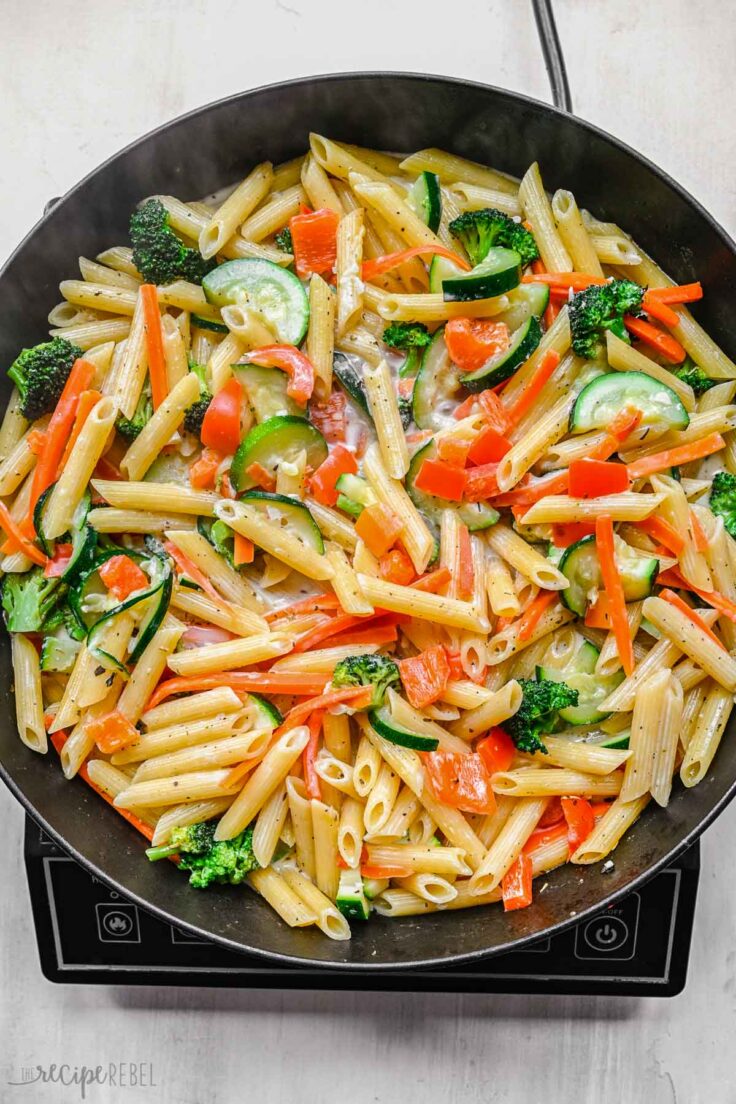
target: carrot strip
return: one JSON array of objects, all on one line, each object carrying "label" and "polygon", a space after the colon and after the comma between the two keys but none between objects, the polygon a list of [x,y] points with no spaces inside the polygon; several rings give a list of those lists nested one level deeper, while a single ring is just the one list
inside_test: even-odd
[{"label": "carrot strip", "polygon": [[560,354],[554,350],[549,350],[544,356],[529,382],[517,399],[507,410],[508,422],[510,426],[516,425],[528,411],[560,362]]},{"label": "carrot strip", "polygon": [[72,450],[91,411],[102,396],[99,391],[92,389],[81,392],[79,399],[74,424],[59,466],[63,469]]},{"label": "carrot strip", "polygon": [[306,793],[310,799],[321,801],[320,779],[315,768],[319,738],[322,728],[325,710],[317,710],[309,716],[307,722],[310,734],[309,740],[304,750],[302,759]]},{"label": "carrot strip", "polygon": [[308,717],[317,710],[326,711],[333,706],[341,704],[349,704],[352,708],[361,709],[368,705],[373,693],[373,689],[370,685],[332,690],[310,699],[292,708],[287,714],[283,724],[275,731],[278,737],[305,722]]},{"label": "carrot strip", "polygon": [[720,433],[713,433],[697,441],[669,449],[642,458],[628,465],[629,477],[633,480],[645,477],[673,466],[683,465],[693,461],[701,459],[717,452],[725,446],[724,440]]},{"label": "carrot strip", "polygon": [[251,771],[259,764],[260,760],[256,759],[251,759],[237,764],[232,767],[226,776],[223,783],[223,788],[227,789],[231,789],[240,784]]},{"label": "carrot strip", "polygon": [[30,560],[40,566],[45,566],[47,562],[47,557],[32,543],[26,537],[17,523],[13,520],[5,503],[0,502],[0,527],[6,534],[12,551],[19,551],[26,555]]},{"label": "carrot strip", "polygon": [[521,615],[517,622],[517,636],[519,640],[526,640],[530,638],[544,610],[554,602],[558,596],[556,591],[540,591]]},{"label": "carrot strip", "polygon": [[358,629],[354,631],[347,630],[332,637],[330,646],[335,647],[347,645],[359,645],[366,644],[379,646],[395,642],[398,636],[396,621],[386,619],[386,622],[376,623],[362,630]]},{"label": "carrot strip", "polygon": [[596,519],[596,545],[605,592],[610,601],[610,611],[613,631],[622,665],[626,674],[630,675],[634,668],[634,653],[628,623],[622,580],[615,560],[613,523],[610,515],[602,515]]},{"label": "carrot strip", "polygon": [[144,284],[139,288],[143,309],[145,338],[153,406],[156,410],[164,400],[168,392],[168,385],[161,326],[161,318],[156,285]]},{"label": "carrot strip", "polygon": [[608,282],[607,278],[594,275],[576,272],[549,273],[545,272],[534,272],[525,274],[522,278],[522,283],[539,283],[546,284],[552,288],[577,291],[583,290],[592,285],[601,285]]},{"label": "carrot strip", "polygon": [[252,563],[254,559],[255,549],[253,542],[248,538],[235,531],[234,541],[233,562],[236,567],[245,564]]},{"label": "carrot strip", "polygon": [[82,392],[88,389],[95,373],[95,367],[89,362],[80,357],[74,364],[46,430],[46,442],[43,454],[39,457],[34,470],[28,515],[31,532],[35,531],[33,524],[33,512],[36,504],[41,495],[56,479],[59,466],[75,419],[79,398]]},{"label": "carrot strip", "polygon": [[238,693],[246,693],[287,694],[297,696],[309,696],[320,692],[326,683],[324,675],[250,671],[233,671],[205,676],[183,676],[171,678],[159,684],[145,707],[151,709],[174,694],[191,693],[226,686]]},{"label": "carrot strip", "polygon": [[699,520],[695,511],[691,508],[689,511],[689,518],[696,552],[703,553],[707,552],[709,545],[708,538]]},{"label": "carrot strip", "polygon": [[654,540],[662,545],[675,556],[679,558],[685,546],[686,542],[673,526],[656,514],[634,524]]},{"label": "carrot strip", "polygon": [[687,604],[680,596],[667,587],[660,592],[659,597],[667,602],[682,613],[699,629],[703,632],[715,643],[724,650],[727,650],[724,644],[694,609]]},{"label": "carrot strip", "polygon": [[436,593],[452,579],[450,570],[446,567],[442,567],[434,571],[426,574],[417,579],[409,585],[414,589],[424,592]]},{"label": "carrot strip", "polygon": [[293,604],[265,613],[265,621],[270,622],[285,617],[297,616],[305,613],[340,609],[339,601],[335,595],[329,594],[322,594],[299,600]]},{"label": "carrot strip", "polygon": [[660,353],[672,363],[679,364],[685,359],[686,352],[683,347],[675,338],[642,319],[628,314],[623,316],[626,327],[634,336]]},{"label": "carrot strip", "polygon": [[664,304],[674,305],[697,301],[703,297],[703,290],[700,281],[684,285],[676,285],[648,289],[645,295],[645,307],[647,299],[655,299]]},{"label": "carrot strip", "polygon": [[216,602],[221,603],[222,598],[205,574],[171,541],[166,541],[163,545],[165,550],[174,561],[180,573],[193,581],[210,597]]},{"label": "carrot strip", "polygon": [[643,307],[646,313],[652,318],[671,328],[679,324],[680,319],[678,314],[667,305],[661,301],[655,298],[650,298],[646,293],[643,300]]},{"label": "carrot strip", "polygon": [[659,574],[657,582],[661,585],[686,589],[696,594],[724,616],[736,623],[736,604],[724,595],[716,591],[707,591],[696,587],[685,579],[677,568],[671,568]]},{"label": "carrot strip", "polygon": [[442,256],[450,260],[465,271],[470,271],[472,266],[454,251],[444,246],[427,243],[407,249],[384,255],[374,259],[363,262],[362,269],[362,278],[365,282],[369,282],[416,257],[430,254]]}]

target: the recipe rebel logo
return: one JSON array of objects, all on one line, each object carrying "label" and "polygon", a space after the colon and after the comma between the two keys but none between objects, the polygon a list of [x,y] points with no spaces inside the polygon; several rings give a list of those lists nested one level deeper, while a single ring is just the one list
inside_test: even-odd
[{"label": "the recipe rebel logo", "polygon": [[23,1066],[18,1070],[11,1070],[6,1082],[8,1086],[22,1088],[31,1085],[45,1084],[52,1086],[76,1087],[80,1100],[92,1099],[87,1092],[94,1086],[106,1086],[119,1089],[145,1089],[157,1087],[152,1063],[140,1062],[112,1062],[93,1066],[54,1063],[46,1066],[40,1064]]}]

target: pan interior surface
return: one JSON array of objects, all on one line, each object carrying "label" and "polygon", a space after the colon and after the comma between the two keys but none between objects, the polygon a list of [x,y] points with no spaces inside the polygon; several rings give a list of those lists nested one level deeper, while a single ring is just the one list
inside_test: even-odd
[{"label": "pan interior surface", "polygon": [[[0,340],[1,364],[9,365],[22,347],[37,342],[47,331],[46,315],[59,300],[58,282],[73,275],[77,256],[92,257],[110,245],[126,243],[129,213],[142,198],[159,192],[193,200],[239,180],[260,160],[284,161],[306,150],[310,130],[352,143],[393,151],[412,151],[433,145],[520,177],[533,160],[539,161],[547,189],[566,187],[601,220],[618,222],[679,283],[701,278],[707,293],[695,314],[729,355],[736,353],[733,303],[736,296],[736,254],[733,243],[697,203],[650,163],[595,128],[529,99],[497,89],[446,78],[377,73],[312,78],[271,86],[215,103],[162,127],[114,157],[70,192],[26,238],[0,274],[0,288],[5,308]],[[0,762],[3,776],[17,797],[61,845],[93,872],[133,900],[179,926],[231,947],[284,960],[360,969],[448,963],[512,949],[582,918],[627,892],[689,844],[733,796],[736,785],[736,717],[731,718],[712,769],[699,787],[686,791],[677,783],[667,809],[648,810],[615,850],[613,871],[567,865],[546,876],[530,908],[507,914],[498,906],[355,924],[350,942],[333,942],[315,930],[289,930],[256,895],[240,888],[195,891],[170,863],[148,864],[138,835],[81,782],[64,780],[53,750],[43,759],[21,745],[15,729],[9,640],[4,632],[0,646],[0,686],[4,707],[0,736]],[[3,374],[3,406],[11,388]]]}]

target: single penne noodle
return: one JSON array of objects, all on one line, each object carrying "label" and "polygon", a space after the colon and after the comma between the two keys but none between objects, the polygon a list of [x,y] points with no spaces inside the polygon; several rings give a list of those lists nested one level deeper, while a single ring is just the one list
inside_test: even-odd
[{"label": "single penne noodle", "polygon": [[[569,586],[569,580],[554,564],[529,544],[508,526],[498,523],[490,528],[486,533],[486,540],[492,551],[539,587],[548,590],[561,590]],[[509,616],[499,612],[499,616]],[[507,601],[507,608],[511,608]]]},{"label": "single penne noodle", "polygon": [[[332,375],[335,333],[335,315],[336,307],[335,296],[331,288],[321,276],[314,274],[310,277],[309,292],[310,316],[306,344],[306,352],[315,369],[315,389],[319,398],[325,399],[329,397],[332,385]],[[313,167],[317,168],[316,163],[312,162]]]},{"label": "single penne noodle", "polygon": [[358,582],[364,594],[374,605],[399,613],[406,613],[411,616],[428,620],[439,624],[479,631],[487,630],[488,622],[478,616],[477,612],[470,603],[436,594],[414,590],[410,587],[395,584],[358,572]]},{"label": "single penne noodle", "polygon": [[[508,309],[509,301],[505,294],[492,298],[463,302],[446,301],[440,293],[399,294],[393,293],[385,293],[373,300],[378,313],[388,321],[409,321],[414,320],[427,323],[449,320],[456,317],[491,318]],[[366,293],[364,300],[367,304],[371,303],[371,299]]]},{"label": "single penne noodle", "polygon": [[324,580],[332,578],[333,570],[326,557],[308,546],[295,535],[267,519],[256,510],[242,503],[231,500],[220,500],[215,507],[215,514],[239,533],[247,537],[266,551],[292,568],[313,579]]},{"label": "single penne noodle", "polygon": [[691,787],[703,780],[709,770],[728,721],[733,704],[733,694],[717,684],[708,688],[700,711],[693,721],[685,754],[680,769],[680,778],[685,786]]},{"label": "single penne noodle", "polygon": [[662,599],[652,597],[645,600],[643,606],[643,614],[653,625],[722,686],[733,693],[736,689],[736,660],[721,646],[713,641],[709,636],[678,609]]},{"label": "single penne noodle", "polygon": [[195,373],[191,372],[180,379],[168,394],[127,450],[120,463],[120,469],[130,480],[140,480],[182,423],[187,408],[199,398],[200,388],[199,381]]},{"label": "single penne noodle", "polygon": [[285,882],[300,899],[308,910],[316,915],[315,923],[325,935],[334,940],[348,940],[352,937],[349,924],[330,898],[319,886],[314,884],[305,874],[292,868],[282,867],[281,874]]},{"label": "single penne noodle", "polygon": [[255,167],[218,208],[207,225],[201,230],[198,242],[200,253],[207,259],[222,251],[226,244],[235,233],[239,225],[246,220],[270,190],[274,169],[269,161]]},{"label": "single penne noodle", "polygon": [[508,819],[516,803],[515,799],[499,793],[496,797],[496,807],[494,812],[478,818],[475,830],[484,847],[488,849],[497,837]]},{"label": "single penne noodle", "polygon": [[139,658],[129,680],[124,687],[117,704],[117,710],[133,724],[138,721],[174,650],[185,627],[168,613],[159,628]]},{"label": "single penne noodle", "polygon": [[242,709],[241,698],[229,687],[223,686],[166,702],[143,713],[140,719],[145,727],[147,733],[187,722],[202,720],[222,714],[234,714]]},{"label": "single penne noodle", "polygon": [[461,754],[466,754],[468,749],[464,739],[442,727],[433,720],[413,707],[401,696],[392,689],[388,689],[387,696],[392,720],[398,724],[418,734],[438,738],[440,750],[451,751]]},{"label": "single penne noodle", "polygon": [[339,813],[334,807],[316,799],[311,799],[311,808],[315,857],[315,881],[318,888],[330,901],[334,901],[337,895],[339,878],[338,855],[338,837]]},{"label": "single penne noodle", "polygon": [[534,525],[547,523],[578,522],[590,521],[607,514],[615,521],[639,521],[647,517],[659,507],[665,496],[661,494],[643,494],[631,492],[622,492],[617,494],[603,496],[593,499],[574,498],[566,495],[550,495],[533,504],[520,520],[522,525]]},{"label": "single penne noodle", "polygon": [[544,736],[544,742],[548,753],[535,752],[533,758],[539,764],[547,763],[555,767],[568,768],[573,771],[596,775],[608,775],[622,766],[631,755],[630,751],[623,749],[610,749],[579,741],[575,741],[553,736]]},{"label": "single penne noodle", "polygon": [[290,775],[286,780],[286,787],[291,823],[294,834],[296,853],[296,860],[300,869],[306,872],[309,877],[314,878],[316,874],[316,857],[311,803],[306,791],[305,785],[302,779]]},{"label": "single penne noodle", "polygon": [[60,283],[59,289],[64,299],[76,305],[110,313],[128,316],[134,315],[137,298],[137,290],[126,288],[119,288],[108,285],[88,283],[82,280],[65,280]]},{"label": "single penne noodle", "polygon": [[659,718],[659,731],[655,741],[651,777],[650,792],[655,801],[662,807],[668,805],[672,784],[676,756],[678,751],[680,734],[682,726],[684,696],[682,684],[668,671],[669,678],[665,689],[665,698]]},{"label": "single penne noodle", "polygon": [[353,770],[353,784],[358,797],[365,799],[372,790],[376,783],[381,769],[381,754],[377,747],[373,745],[367,733],[364,731],[357,748]]},{"label": "single penne noodle", "polygon": [[519,184],[519,198],[525,218],[531,225],[546,272],[570,272],[574,264],[562,240],[554,219],[551,205],[544,189],[538,163],[534,162],[527,171]]},{"label": "single penne noodle", "polygon": [[364,596],[358,582],[356,574],[343,549],[337,544],[327,545],[326,554],[333,571],[332,586],[340,602],[341,608],[347,613],[356,616],[371,615],[374,611],[374,607]]},{"label": "single penne noodle", "polygon": [[690,741],[694,724],[701,712],[707,695],[712,683],[711,679],[705,679],[692,688],[684,692],[684,696],[681,725],[679,736],[679,742],[683,751],[687,751]]},{"label": "single penne noodle", "polygon": [[43,713],[43,698],[38,654],[30,639],[23,634],[13,632],[11,636],[11,645],[17,729],[22,742],[33,751],[43,754],[47,752],[47,737]]},{"label": "single penne noodle", "polygon": [[273,859],[289,811],[288,798],[286,784],[282,783],[273,792],[262,807],[257,816],[254,827],[252,840],[254,856],[262,867],[268,866]]},{"label": "single penne noodle", "polygon": [[36,465],[36,456],[29,446],[27,436],[22,437],[4,454],[4,458],[0,463],[0,496],[6,497],[12,494],[29,474]]},{"label": "single penne noodle", "polygon": [[105,449],[117,415],[117,409],[111,398],[103,397],[96,404],[87,417],[73,448],[51,493],[44,515],[44,532],[49,539],[58,538],[71,527],[73,515],[85,491],[93,471]]},{"label": "single penne noodle", "polygon": [[310,133],[310,152],[319,165],[331,176],[347,181],[351,172],[371,180],[388,183],[388,177],[363,157],[363,151],[358,148],[335,142],[316,133]]},{"label": "single penne noodle", "polygon": [[379,894],[374,903],[375,911],[382,916],[394,918],[417,915],[438,911],[438,906],[406,889],[389,887]]},{"label": "single penne noodle", "polygon": [[288,731],[278,739],[252,774],[248,776],[247,782],[219,824],[216,835],[216,839],[229,839],[236,835],[250,822],[273,791],[284,779],[296,760],[303,751],[309,739],[309,728],[302,726]]},{"label": "single penne noodle", "polygon": [[185,803],[229,795],[236,792],[238,783],[234,788],[229,782],[230,768],[214,770],[207,770],[189,773],[175,777],[162,778],[131,784],[114,799],[116,807],[134,809],[140,806],[144,807]]},{"label": "single penne noodle", "polygon": [[325,209],[332,210],[341,217],[345,212],[339,197],[327,173],[310,153],[304,160],[301,167],[301,183],[311,207],[315,210]]},{"label": "single penne noodle", "polygon": [[[508,626],[490,638],[486,647],[486,657],[488,664],[492,667],[505,662],[512,657],[531,649],[546,637],[575,618],[573,613],[558,604],[545,609],[530,634],[523,639],[519,637],[518,629],[513,626]],[[525,669],[529,664],[525,664],[524,669],[514,670],[514,675],[520,677],[530,677],[532,671]],[[519,663],[525,662],[519,659]]]},{"label": "single penne noodle", "polygon": [[627,237],[620,233],[602,234],[590,233],[591,241],[600,262],[609,265],[625,266],[630,265],[638,265],[641,261],[641,257]]},{"label": "single penne noodle", "polygon": [[485,208],[497,209],[511,216],[520,215],[521,207],[517,197],[510,193],[496,189],[483,187],[462,181],[458,181],[447,185],[446,192],[461,211],[474,210],[481,210]]},{"label": "single penne noodle", "polygon": [[369,405],[376,429],[379,446],[386,470],[390,477],[397,480],[404,478],[409,466],[409,458],[408,449],[399,411],[397,397],[386,360],[382,360],[377,366],[367,369],[362,376]]},{"label": "single penne noodle", "polygon": [[178,320],[169,314],[163,314],[161,320],[162,338],[166,368],[166,374],[168,391],[171,392],[182,379],[186,378],[189,371],[187,348]]},{"label": "single penne noodle", "polygon": [[128,336],[131,329],[131,321],[127,318],[109,318],[96,320],[83,321],[73,325],[50,330],[50,337],[62,337],[86,351],[104,342],[124,342]]},{"label": "single penne noodle", "polygon": [[293,642],[287,637],[274,633],[267,635],[255,636],[206,645],[179,652],[169,658],[169,667],[179,676],[205,675],[249,666],[284,654],[293,647]]},{"label": "single penne noodle", "polygon": [[277,193],[272,193],[271,198],[249,217],[243,224],[240,229],[241,236],[248,241],[259,243],[269,236],[288,224],[290,219],[299,213],[300,208],[306,197],[301,184],[296,184]]},{"label": "single penne noodle", "polygon": [[150,511],[157,513],[167,513],[212,516],[219,498],[212,492],[195,490],[173,483],[142,482],[92,479],[92,485],[102,498],[112,506],[122,509]]},{"label": "single penne noodle", "polygon": [[567,433],[573,397],[569,392],[560,396],[550,409],[540,416],[539,411],[535,411],[535,418],[522,438],[515,443],[499,462],[496,476],[499,489],[503,492],[511,490],[544,454]]},{"label": "single penne noodle", "polygon": [[495,692],[488,700],[474,708],[466,711],[451,727],[451,732],[465,740],[470,740],[513,716],[519,709],[522,699],[522,690],[517,680],[511,680],[501,689]]},{"label": "single penne noodle", "polygon": [[97,507],[90,510],[87,516],[87,522],[100,533],[118,533],[159,534],[170,528],[196,528],[196,517],[189,518],[182,516],[156,514],[143,510],[118,509],[114,507]]},{"label": "single penne noodle", "polygon": [[608,810],[598,821],[592,832],[570,857],[571,862],[577,864],[592,864],[603,860],[613,850],[627,830],[631,827],[645,809],[651,796],[647,793],[632,801],[623,802],[620,797],[615,800]]},{"label": "single penne noodle", "polygon": [[402,888],[433,904],[440,906],[446,905],[457,897],[457,891],[452,883],[437,873],[417,873],[404,878],[397,879],[396,884]]},{"label": "single penne noodle", "polygon": [[231,803],[232,797],[223,797],[189,804],[170,807],[164,810],[156,822],[152,839],[152,846],[160,846],[169,842],[174,827],[184,827],[214,819],[219,817]]},{"label": "single penne noodle", "polygon": [[5,412],[0,423],[0,457],[6,457],[24,435],[28,427],[28,422],[21,412],[22,401],[17,387],[13,386]]},{"label": "single penne noodle", "polygon": [[460,181],[512,195],[516,195],[519,185],[517,181],[504,174],[477,163],[436,148],[427,148],[412,154],[399,163],[401,171],[413,176],[423,171],[435,172],[443,183],[451,184]]},{"label": "single penne noodle", "polygon": [[338,831],[338,848],[340,856],[350,869],[356,869],[360,863],[364,828],[363,817],[363,804],[358,800],[349,797],[343,801],[340,812]]},{"label": "single penne noodle", "polygon": [[523,797],[519,799],[499,833],[484,855],[481,862],[470,879],[469,888],[470,892],[476,894],[488,893],[499,886],[506,873],[516,860],[545,810],[549,801],[549,796],[541,797]]},{"label": "single penne noodle", "polygon": [[247,878],[248,883],[277,913],[289,927],[306,927],[317,923],[318,915],[315,910],[306,905],[302,897],[295,892],[280,873],[271,867],[263,869],[251,871]]},{"label": "single penne noodle", "polygon": [[574,196],[570,191],[560,189],[555,192],[551,202],[552,214],[563,246],[571,258],[574,270],[602,277],[603,271],[595,247],[585,226]]},{"label": "single penne noodle", "polygon": [[373,844],[368,843],[368,860],[371,865],[384,866],[403,866],[415,873],[425,873],[453,875],[466,875],[470,873],[462,847],[428,846],[405,844],[395,845]]},{"label": "single penne noodle", "polygon": [[384,838],[402,838],[406,836],[420,812],[421,808],[419,800],[406,785],[402,787],[381,829],[381,833]]},{"label": "single penne noodle", "polygon": [[608,797],[617,795],[621,789],[623,776],[618,772],[603,776],[584,773],[572,769],[554,768],[522,767],[518,769],[494,773],[492,777],[492,786],[495,792],[516,797],[533,797],[555,795]]},{"label": "single penne noodle", "polygon": [[410,825],[408,831],[408,837],[409,843],[416,845],[422,845],[429,844],[436,835],[437,825],[430,815],[426,808],[420,808],[419,812]]},{"label": "single penne noodle", "polygon": [[514,588],[511,574],[502,557],[489,545],[486,549],[486,559],[485,582],[488,598],[492,613],[496,616],[512,619],[519,615],[521,608],[520,603]]},{"label": "single penne noodle", "polygon": [[364,822],[366,834],[371,835],[380,835],[391,813],[396,800],[401,782],[398,775],[392,770],[388,763],[382,762],[376,780],[367,796],[366,804],[364,808]]},{"label": "single penne noodle", "polygon": [[469,680],[450,680],[442,693],[442,701],[450,705],[466,710],[471,710],[492,700],[494,692],[468,679]]},{"label": "single penne noodle", "polygon": [[363,258],[364,216],[362,208],[357,208],[345,216],[339,223],[337,233],[336,282],[336,335],[342,338],[357,322],[362,312],[363,298],[362,264]]}]

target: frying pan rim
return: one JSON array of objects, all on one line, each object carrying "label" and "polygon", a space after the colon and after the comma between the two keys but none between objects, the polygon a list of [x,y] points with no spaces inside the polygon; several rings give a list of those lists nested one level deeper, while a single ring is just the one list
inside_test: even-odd
[{"label": "frying pan rim", "polygon": [[[736,796],[736,777],[720,798],[681,841],[621,887],[590,906],[530,935],[509,939],[491,948],[461,952],[439,958],[427,957],[406,962],[333,962],[252,947],[179,918],[113,879],[70,844],[35,808],[20,786],[0,760],[0,775],[8,788],[30,816],[59,847],[86,870],[145,911],[168,923],[240,954],[248,954],[276,965],[345,972],[387,973],[409,969],[433,969],[473,962],[525,948],[541,939],[557,935],[610,907],[639,888],[674,861],[697,840]],[[729,252],[736,256],[736,243],[704,206],[677,181],[650,159],[621,140],[586,120],[525,94],[481,82],[446,75],[386,70],[316,74],[264,85],[215,100],[170,119],[135,139],[103,161],[60,197],[50,203],[42,216],[23,237],[0,269],[1,279],[37,231],[98,174],[129,153],[165,131],[228,104],[278,90],[294,90],[306,85],[360,81],[395,80],[423,83],[437,82],[492,93],[538,109],[583,129],[646,167],[672,189],[708,224]]]}]

